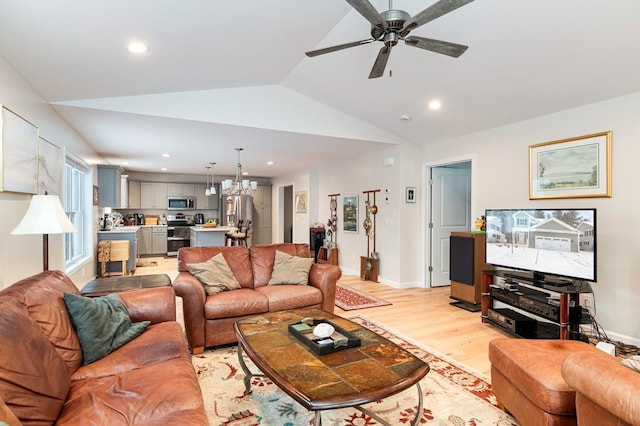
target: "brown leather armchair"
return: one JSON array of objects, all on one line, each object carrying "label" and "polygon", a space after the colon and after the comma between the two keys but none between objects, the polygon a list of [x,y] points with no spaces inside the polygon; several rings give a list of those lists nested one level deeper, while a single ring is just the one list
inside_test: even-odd
[{"label": "brown leather armchair", "polygon": [[[236,342],[234,323],[239,320],[262,313],[303,308],[318,308],[332,313],[334,309],[336,284],[341,275],[341,269],[335,265],[313,264],[309,273],[308,285],[267,285],[272,274],[276,250],[295,256],[310,257],[309,244],[282,243],[269,245],[209,247],[184,247],[178,251],[178,275],[172,283],[178,296],[182,297],[186,335],[193,354],[203,353],[205,347],[216,346]],[[187,264],[204,262],[221,252],[240,285],[240,289],[226,291],[213,295],[207,295],[200,281],[188,271]]]},{"label": "brown leather armchair", "polygon": [[635,425],[640,425],[640,393],[640,373],[633,370],[621,364],[620,359],[603,352],[576,352],[566,357],[562,364],[562,376],[569,386],[575,389],[576,393],[575,403],[578,426],[584,426],[597,425],[601,426],[614,425],[618,426]]}]

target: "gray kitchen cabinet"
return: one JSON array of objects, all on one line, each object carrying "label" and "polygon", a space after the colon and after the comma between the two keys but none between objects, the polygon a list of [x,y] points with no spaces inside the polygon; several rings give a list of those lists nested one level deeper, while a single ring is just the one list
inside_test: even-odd
[{"label": "gray kitchen cabinet", "polygon": [[140,255],[164,255],[167,251],[167,226],[145,226],[141,228],[141,237],[139,243],[139,251]]},{"label": "gray kitchen cabinet", "polygon": [[201,210],[210,209],[215,210],[219,209],[220,190],[220,186],[217,184],[215,185],[216,189],[216,194],[214,195],[206,196],[205,193],[207,186],[204,184],[195,184],[194,189],[195,189],[196,205],[196,210]]},{"label": "gray kitchen cabinet", "polygon": [[[139,256],[139,242],[142,238],[141,227],[126,227],[122,229],[110,231],[98,231],[98,241],[107,240],[114,240],[118,241],[123,240],[128,240],[130,243],[130,253],[126,265],[126,269],[129,274],[132,274],[136,268],[137,259]],[[121,267],[118,262],[109,262],[107,266],[107,272],[121,272]],[[100,268],[99,263],[97,268]]]},{"label": "gray kitchen cabinet", "polygon": [[272,189],[271,185],[258,185],[257,189],[253,194],[254,211],[253,214],[253,232],[251,244],[270,244],[272,241],[272,218],[271,199]]},{"label": "gray kitchen cabinet", "polygon": [[190,183],[170,183],[167,185],[168,189],[168,195],[173,196],[195,196],[195,191],[194,184]]},{"label": "gray kitchen cabinet", "polygon": [[121,205],[121,169],[117,166],[98,165],[97,169],[98,173],[98,183],[99,195],[98,202],[100,207],[106,207],[119,208]]},{"label": "gray kitchen cabinet", "polygon": [[167,207],[167,200],[168,192],[167,183],[157,182],[141,182],[141,203],[140,208],[147,209],[161,209],[165,210]]},{"label": "gray kitchen cabinet", "polygon": [[149,227],[141,227],[141,236],[138,243],[138,250],[140,255],[149,255],[153,253],[152,248],[153,241],[152,238],[152,229]]},{"label": "gray kitchen cabinet", "polygon": [[141,208],[141,181],[128,181],[128,209],[137,209]]}]

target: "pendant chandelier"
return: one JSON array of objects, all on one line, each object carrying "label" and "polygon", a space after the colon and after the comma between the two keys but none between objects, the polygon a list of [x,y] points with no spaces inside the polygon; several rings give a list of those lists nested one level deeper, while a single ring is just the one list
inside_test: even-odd
[{"label": "pendant chandelier", "polygon": [[[210,166],[205,167],[207,170],[207,181],[206,185],[205,196],[216,195],[215,180],[215,176],[213,168],[216,163],[214,162],[209,162]],[[209,169],[211,169],[211,184],[209,187]]]},{"label": "pendant chandelier", "polygon": [[242,179],[242,172],[241,170],[242,166],[240,160],[240,153],[244,148],[234,148],[238,153],[238,160],[235,181],[233,181],[230,179],[226,179],[222,181],[222,190],[224,194],[229,195],[244,195],[249,194],[257,189],[257,181],[251,181],[248,179]]}]

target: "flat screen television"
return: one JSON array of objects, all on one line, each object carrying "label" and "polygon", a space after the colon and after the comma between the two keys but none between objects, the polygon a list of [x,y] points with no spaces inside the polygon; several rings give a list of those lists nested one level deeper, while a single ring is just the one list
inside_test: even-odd
[{"label": "flat screen television", "polygon": [[486,263],[498,267],[531,272],[522,276],[535,282],[560,285],[567,282],[564,278],[597,282],[597,236],[596,209],[590,207],[584,209],[489,209],[485,210],[486,230]]}]

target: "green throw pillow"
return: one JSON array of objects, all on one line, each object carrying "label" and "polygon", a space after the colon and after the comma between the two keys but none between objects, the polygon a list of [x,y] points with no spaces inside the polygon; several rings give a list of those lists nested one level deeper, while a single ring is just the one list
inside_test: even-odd
[{"label": "green throw pillow", "polygon": [[83,355],[83,364],[86,365],[102,358],[121,346],[143,333],[149,325],[150,321],[132,323],[126,307],[119,296],[115,293],[100,297],[92,298],[80,296],[69,293],[64,293],[64,301],[79,339]]},{"label": "green throw pillow", "polygon": [[314,261],[314,259],[295,256],[290,255],[280,251],[276,251],[272,276],[268,284],[269,285],[291,284],[300,285],[307,285],[309,272]]},{"label": "green throw pillow", "polygon": [[187,270],[197,278],[203,286],[207,295],[214,295],[223,291],[236,289],[240,289],[241,286],[228,265],[222,253],[221,252],[204,262],[187,264]]}]

